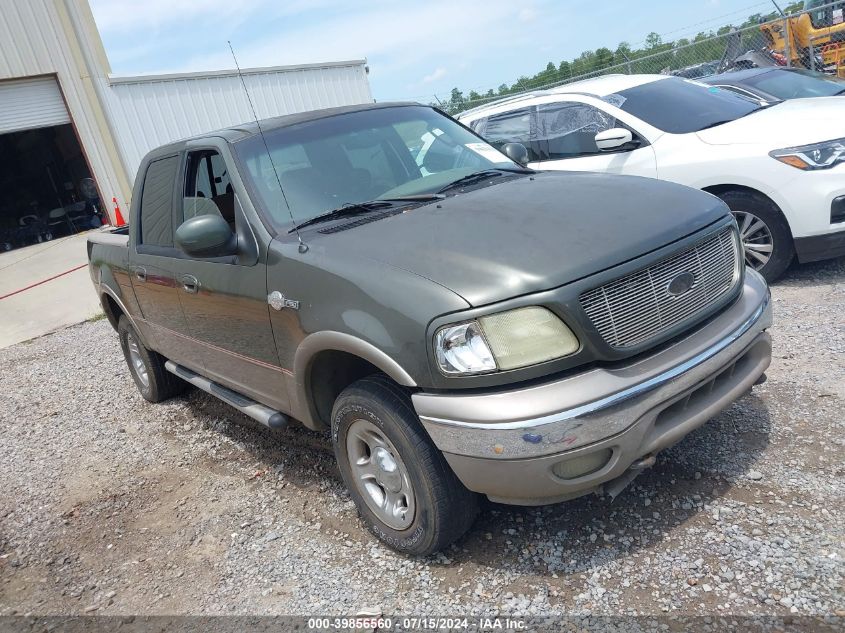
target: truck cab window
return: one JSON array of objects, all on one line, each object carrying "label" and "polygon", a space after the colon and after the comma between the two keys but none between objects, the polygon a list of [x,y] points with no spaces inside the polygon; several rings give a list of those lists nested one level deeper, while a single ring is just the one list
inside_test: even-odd
[{"label": "truck cab window", "polygon": [[234,194],[226,165],[222,157],[214,150],[203,150],[189,153],[186,169],[185,188],[183,200],[183,221],[195,216],[214,213],[219,213],[230,225],[235,231]]},{"label": "truck cab window", "polygon": [[140,209],[140,243],[148,246],[173,247],[173,218],[172,211],[173,195],[179,160],[179,156],[172,156],[151,162],[147,169],[143,186]]}]

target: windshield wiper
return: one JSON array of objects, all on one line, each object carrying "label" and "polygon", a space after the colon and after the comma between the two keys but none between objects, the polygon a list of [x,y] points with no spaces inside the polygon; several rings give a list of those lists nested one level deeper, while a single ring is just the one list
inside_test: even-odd
[{"label": "windshield wiper", "polygon": [[308,226],[344,217],[392,207],[399,203],[406,202],[424,202],[442,199],[444,196],[436,194],[414,194],[416,195],[401,196],[354,203],[346,203],[340,207],[320,214],[295,225],[287,233],[291,233]]},{"label": "windshield wiper", "polygon": [[438,194],[442,193],[451,189],[465,185],[471,184],[501,175],[503,173],[510,173],[525,174],[534,173],[534,171],[529,169],[503,168],[496,168],[475,172],[462,177],[446,185],[437,191]]}]

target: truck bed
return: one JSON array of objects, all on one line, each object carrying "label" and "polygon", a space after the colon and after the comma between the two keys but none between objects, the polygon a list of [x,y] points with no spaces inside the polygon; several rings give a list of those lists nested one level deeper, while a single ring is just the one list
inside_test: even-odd
[{"label": "truck bed", "polygon": [[88,251],[90,260],[91,248],[91,244],[96,244],[112,246],[122,246],[128,248],[129,234],[129,230],[128,226],[124,226],[104,231],[91,232],[88,236],[88,242],[89,246]]}]

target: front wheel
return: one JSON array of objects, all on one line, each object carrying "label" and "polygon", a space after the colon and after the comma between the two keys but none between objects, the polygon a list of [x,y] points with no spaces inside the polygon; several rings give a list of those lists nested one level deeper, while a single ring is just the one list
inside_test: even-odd
[{"label": "front wheel", "polygon": [[728,191],[719,196],[729,207],[737,221],[743,246],[746,265],[756,270],[770,283],[778,279],[786,271],[794,256],[793,238],[788,223],[778,208],[767,198],[760,194],[743,191]]},{"label": "front wheel", "polygon": [[469,529],[478,511],[478,496],[466,489],[457,478],[421,426],[407,392],[383,375],[374,375],[355,382],[341,393],[335,403],[332,415],[332,436],[335,453],[341,474],[363,521],[371,532],[393,549],[411,555],[428,555],[452,543]]}]

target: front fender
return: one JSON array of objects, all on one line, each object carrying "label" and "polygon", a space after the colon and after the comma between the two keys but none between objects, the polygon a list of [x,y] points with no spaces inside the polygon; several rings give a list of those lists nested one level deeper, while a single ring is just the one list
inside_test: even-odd
[{"label": "front fender", "polygon": [[385,353],[370,343],[349,334],[333,331],[322,331],[308,335],[300,344],[295,354],[294,363],[294,373],[298,387],[305,387],[305,377],[312,360],[318,353],[325,351],[338,351],[350,353],[363,359],[374,365],[402,386],[414,387],[418,384],[405,370],[401,365]]},{"label": "front fender", "polygon": [[295,354],[293,371],[294,385],[292,408],[295,412],[295,416],[310,428],[315,429],[320,428],[319,416],[314,407],[313,399],[308,396],[312,387],[308,381],[314,359],[322,352],[333,351],[349,353],[372,364],[400,385],[408,387],[416,387],[418,382],[395,360],[373,345],[353,335],[335,331],[321,331],[309,335],[301,342]]}]

